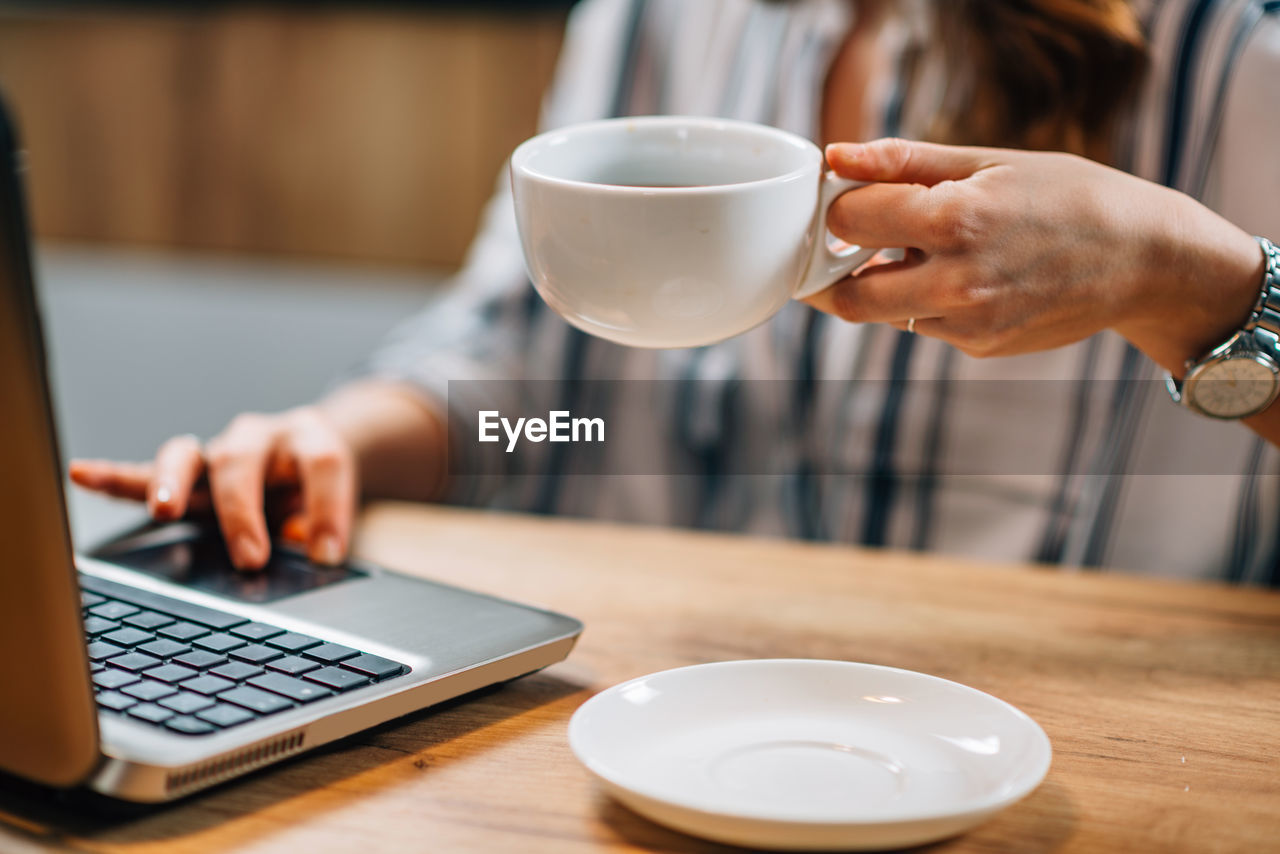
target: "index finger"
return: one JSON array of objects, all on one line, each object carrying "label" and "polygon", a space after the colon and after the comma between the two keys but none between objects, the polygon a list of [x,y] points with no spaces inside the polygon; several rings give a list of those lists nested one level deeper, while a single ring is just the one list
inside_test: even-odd
[{"label": "index finger", "polygon": [[152,476],[152,463],[126,463],[94,459],[72,460],[67,470],[70,480],[79,486],[114,497],[141,501],[145,499],[147,488]]},{"label": "index finger", "polygon": [[827,145],[824,154],[829,165],[841,176],[867,182],[910,183],[931,186],[945,181],[964,179],[1009,157],[1009,152],[996,149],[947,145],[895,138],[884,138],[864,143],[835,143]]}]

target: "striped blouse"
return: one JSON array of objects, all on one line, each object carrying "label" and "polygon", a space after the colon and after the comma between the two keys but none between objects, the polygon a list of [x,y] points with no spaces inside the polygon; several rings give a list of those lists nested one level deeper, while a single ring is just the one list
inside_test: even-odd
[{"label": "striped blouse", "polygon": [[[993,360],[975,360],[936,340],[877,325],[855,326],[792,303],[765,325],[723,343],[691,350],[653,351],[626,348],[576,332],[541,304],[526,278],[504,175],[469,255],[443,297],[397,328],[363,368],[368,373],[413,383],[450,412],[452,501],[500,508],[949,552],[993,559],[1280,585],[1280,455],[1244,427],[1197,417],[1169,402],[1154,364],[1112,332],[1050,352]],[[823,81],[853,15],[845,0],[780,3],[757,0],[588,0],[575,8],[543,119],[545,128],[610,116],[668,113],[721,116],[767,123],[816,139]],[[1280,1],[1160,0],[1144,10],[1155,61],[1125,139],[1129,171],[1195,195],[1251,233],[1280,237]],[[601,444],[527,443],[514,455],[476,441],[481,409],[524,417],[559,410],[604,418],[608,440]],[[868,96],[871,125],[887,133],[910,133],[896,79]],[[898,33],[903,53],[913,35]]]}]

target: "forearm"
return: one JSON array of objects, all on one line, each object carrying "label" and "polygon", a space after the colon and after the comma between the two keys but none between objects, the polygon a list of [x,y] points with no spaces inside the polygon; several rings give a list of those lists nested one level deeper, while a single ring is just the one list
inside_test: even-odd
[{"label": "forearm", "polygon": [[448,439],[445,416],[412,388],[393,382],[378,380],[362,380],[341,387],[318,403],[318,408],[348,442],[356,457],[362,497],[423,501],[439,499],[445,492],[447,477]]}]

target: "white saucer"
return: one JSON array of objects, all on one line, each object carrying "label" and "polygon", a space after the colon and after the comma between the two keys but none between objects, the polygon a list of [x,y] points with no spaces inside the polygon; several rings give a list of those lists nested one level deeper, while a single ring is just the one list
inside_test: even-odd
[{"label": "white saucer", "polygon": [[839,661],[777,659],[706,664],[659,672],[612,687],[583,704],[569,723],[570,748],[610,794],[636,812],[675,829],[721,842],[772,849],[823,850],[901,847],[934,841],[967,830],[1031,792],[1047,774],[1051,753],[1048,737],[1030,717],[999,699],[957,683],[901,669]]}]

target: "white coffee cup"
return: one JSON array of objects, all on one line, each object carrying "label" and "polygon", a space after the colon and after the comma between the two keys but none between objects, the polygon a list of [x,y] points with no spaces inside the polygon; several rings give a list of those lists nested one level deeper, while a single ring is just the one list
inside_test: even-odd
[{"label": "white coffee cup", "polygon": [[667,116],[612,119],[562,128],[534,137],[516,148],[510,162],[516,217],[530,278],[545,302],[571,324],[594,335],[633,347],[688,347],[714,343],[749,330],[775,314],[788,300],[818,293],[860,266],[877,251],[855,246],[834,250],[827,241],[826,209],[837,196],[862,184],[825,173],[821,150],[805,138],[767,126],[715,118]]}]

